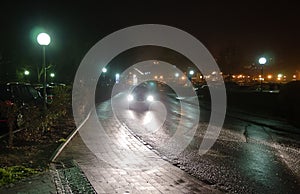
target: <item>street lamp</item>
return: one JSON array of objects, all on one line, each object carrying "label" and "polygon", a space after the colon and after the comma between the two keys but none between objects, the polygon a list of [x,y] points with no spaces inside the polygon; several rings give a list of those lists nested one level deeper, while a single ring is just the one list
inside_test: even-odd
[{"label": "street lamp", "polygon": [[24,75],[28,76],[30,73],[28,70],[25,70],[24,73]]},{"label": "street lamp", "polygon": [[40,33],[37,37],[37,42],[42,46],[43,50],[43,64],[44,78],[44,82],[43,86],[44,85],[43,89],[44,97],[44,107],[45,111],[47,109],[46,102],[47,98],[46,89],[47,84],[46,83],[47,79],[46,68],[46,61],[45,57],[46,58],[45,54],[46,46],[50,44],[51,40],[49,35],[46,33]]},{"label": "street lamp", "polygon": [[119,83],[120,78],[120,74],[118,73],[116,73],[115,76],[115,82],[118,83]]},{"label": "street lamp", "polygon": [[107,72],[107,68],[103,67],[102,70],[103,73],[106,73]]},{"label": "street lamp", "polygon": [[194,70],[190,70],[189,73],[191,76],[194,75]]},{"label": "street lamp", "polygon": [[50,77],[53,78],[55,77],[55,73],[50,73]]},{"label": "street lamp", "polygon": [[262,92],[263,91],[262,87],[263,79],[264,75],[263,77],[263,68],[267,61],[268,60],[264,57],[260,57],[258,61],[261,66],[261,71],[260,86],[260,91]]}]

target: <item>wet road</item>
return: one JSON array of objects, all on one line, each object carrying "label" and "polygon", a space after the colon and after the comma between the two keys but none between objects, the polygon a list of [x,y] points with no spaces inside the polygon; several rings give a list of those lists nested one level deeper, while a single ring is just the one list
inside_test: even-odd
[{"label": "wet road", "polygon": [[[175,165],[195,176],[201,180],[212,185],[223,191],[233,193],[300,193],[300,154],[300,134],[289,132],[276,130],[250,122],[240,120],[239,118],[227,116],[222,130],[214,146],[204,155],[199,156],[199,148],[207,128],[210,115],[210,111],[202,106],[195,105],[195,99],[191,98],[180,100],[171,95],[163,95],[160,102],[153,103],[148,110],[129,110],[125,94],[119,94],[111,100],[114,114],[121,123],[128,126],[136,135],[145,141]],[[200,117],[194,116],[198,114]]]}]

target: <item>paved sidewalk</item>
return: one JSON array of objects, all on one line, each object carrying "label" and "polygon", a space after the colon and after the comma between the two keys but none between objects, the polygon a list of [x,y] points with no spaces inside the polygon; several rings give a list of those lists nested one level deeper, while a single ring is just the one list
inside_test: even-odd
[{"label": "paved sidewalk", "polygon": [[137,139],[124,127],[119,123],[110,115],[106,111],[105,118],[99,118],[104,130],[102,130],[89,119],[80,131],[66,147],[55,161],[66,161],[75,160],[94,188],[97,193],[221,193],[221,192],[191,176],[163,159]]}]

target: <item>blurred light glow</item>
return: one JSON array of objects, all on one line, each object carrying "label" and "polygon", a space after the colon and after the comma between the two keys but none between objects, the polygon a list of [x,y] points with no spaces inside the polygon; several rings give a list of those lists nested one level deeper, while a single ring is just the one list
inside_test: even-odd
[{"label": "blurred light glow", "polygon": [[50,44],[51,40],[50,36],[46,33],[40,33],[37,37],[37,42],[41,45],[46,46]]},{"label": "blurred light glow", "polygon": [[154,97],[151,95],[150,94],[147,98],[147,101],[151,102],[154,101]]},{"label": "blurred light glow", "polygon": [[55,74],[54,73],[50,73],[50,77],[53,77],[51,78],[55,77]]},{"label": "blurred light glow", "polygon": [[103,73],[106,73],[107,72],[107,68],[103,67],[102,70]]},{"label": "blurred light glow", "polygon": [[27,70],[25,70],[24,73],[25,75],[29,75],[31,73]]},{"label": "blurred light glow", "polygon": [[133,101],[134,100],[134,96],[130,94],[130,95],[127,96],[127,100],[129,101]]},{"label": "blurred light glow", "polygon": [[267,61],[265,57],[263,57],[259,58],[259,61],[258,61],[260,65],[264,65]]}]

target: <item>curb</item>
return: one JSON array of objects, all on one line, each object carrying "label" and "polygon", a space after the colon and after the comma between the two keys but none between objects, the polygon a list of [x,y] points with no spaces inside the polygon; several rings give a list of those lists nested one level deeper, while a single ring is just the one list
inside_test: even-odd
[{"label": "curb", "polygon": [[89,118],[91,114],[91,111],[90,111],[87,116],[84,120],[79,126],[79,127],[72,132],[67,138],[67,139],[64,143],[60,144],[60,145],[53,154],[50,159],[51,162],[54,162],[59,155],[66,146],[76,134],[79,131]]}]

